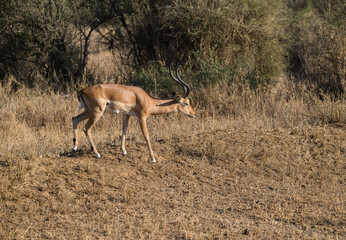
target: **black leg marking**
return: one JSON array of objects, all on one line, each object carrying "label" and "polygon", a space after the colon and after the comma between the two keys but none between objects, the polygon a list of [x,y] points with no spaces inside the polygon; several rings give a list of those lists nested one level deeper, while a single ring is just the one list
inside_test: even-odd
[{"label": "black leg marking", "polygon": [[91,145],[91,151],[94,151],[93,147]]},{"label": "black leg marking", "polygon": [[76,138],[73,138],[73,142],[75,143],[76,142]]}]

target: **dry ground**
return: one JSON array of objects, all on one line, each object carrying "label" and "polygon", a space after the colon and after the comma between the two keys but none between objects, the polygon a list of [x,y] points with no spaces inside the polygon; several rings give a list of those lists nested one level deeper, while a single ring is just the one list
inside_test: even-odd
[{"label": "dry ground", "polygon": [[85,137],[81,134],[80,151],[74,155],[68,151],[72,148],[72,126],[71,117],[78,114],[76,94],[66,95],[22,89],[11,95],[7,85],[0,88],[0,239],[212,239],[345,239],[345,170],[346,110],[344,102],[312,97],[306,89],[295,90],[284,84],[262,94],[255,93],[243,89],[220,86],[200,92],[200,97],[209,96],[205,101],[195,102],[197,118],[192,120],[178,114],[150,117],[149,130],[158,164],[154,165],[150,162],[146,145],[134,118],[130,119],[129,131],[127,144],[128,156],[122,156],[120,150],[121,116],[105,115],[97,124],[92,132],[102,159],[96,159],[91,152]]},{"label": "dry ground", "polygon": [[[229,118],[215,117],[202,117],[192,120],[174,115],[170,117],[154,117],[150,123],[154,148],[159,161],[156,165],[150,163],[146,146],[141,136],[137,135],[138,128],[132,118],[127,148],[129,156],[122,156],[118,138],[107,143],[98,143],[101,159],[94,158],[83,135],[80,152],[74,154],[64,151],[57,152],[60,156],[7,157],[5,152],[1,152],[0,163],[0,239],[342,239],[346,239],[345,220],[345,125],[298,127],[290,129],[266,129]],[[98,126],[112,120],[106,117]],[[70,133],[68,145],[73,146]],[[121,133],[118,128],[113,135]],[[159,130],[155,125],[160,124]]]}]

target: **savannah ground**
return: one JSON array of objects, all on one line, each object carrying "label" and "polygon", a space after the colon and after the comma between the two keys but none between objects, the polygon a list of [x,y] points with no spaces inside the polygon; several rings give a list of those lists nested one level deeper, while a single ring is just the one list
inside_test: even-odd
[{"label": "savannah ground", "polygon": [[291,88],[284,80],[266,92],[257,94],[245,89],[234,88],[231,92],[222,85],[208,91],[218,91],[221,101],[211,101],[208,107],[195,107],[197,116],[194,120],[178,114],[150,117],[148,125],[154,150],[158,160],[156,166],[150,162],[146,144],[135,119],[130,117],[127,146],[128,156],[122,156],[120,148],[121,116],[105,114],[91,132],[102,156],[96,160],[80,127],[80,150],[76,153],[70,153],[73,144],[71,117],[78,114],[76,96],[35,91],[24,88],[11,95],[6,86],[1,86],[0,115],[0,239],[342,239],[346,238],[345,221],[345,106],[342,102],[306,97]]}]

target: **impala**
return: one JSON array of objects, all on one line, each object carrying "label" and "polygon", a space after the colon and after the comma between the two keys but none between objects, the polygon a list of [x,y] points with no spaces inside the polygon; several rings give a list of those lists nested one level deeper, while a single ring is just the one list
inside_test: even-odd
[{"label": "impala", "polygon": [[172,72],[172,61],[169,67],[169,71],[172,78],[175,81],[183,88],[184,92],[183,97],[177,97],[170,99],[157,99],[150,96],[140,87],[115,84],[99,84],[92,86],[80,91],[77,96],[80,103],[80,108],[84,108],[84,112],[72,118],[73,126],[74,144],[73,151],[77,151],[78,146],[77,127],[80,122],[87,119],[88,120],[83,129],[93,152],[96,154],[96,159],[101,157],[95,146],[90,133],[91,129],[105,112],[123,114],[123,130],[121,143],[121,147],[123,155],[127,154],[125,147],[126,132],[128,125],[129,117],[134,116],[137,120],[148,146],[150,156],[153,163],[156,163],[149,137],[146,120],[151,115],[155,115],[166,114],[174,112],[180,112],[194,118],[195,114],[192,108],[188,97],[191,92],[190,86],[180,78],[178,71],[179,61],[176,65],[176,77]]}]

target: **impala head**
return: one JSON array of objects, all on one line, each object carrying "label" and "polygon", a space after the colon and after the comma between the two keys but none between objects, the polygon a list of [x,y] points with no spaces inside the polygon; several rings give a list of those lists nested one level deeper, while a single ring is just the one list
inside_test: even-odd
[{"label": "impala head", "polygon": [[192,90],[190,86],[180,78],[178,71],[179,63],[179,59],[176,65],[176,77],[173,75],[172,70],[172,62],[173,62],[172,60],[169,67],[169,71],[172,78],[180,85],[181,85],[184,91],[184,93],[183,97],[176,97],[177,101],[179,102],[178,111],[193,118],[195,118],[195,113],[190,104],[190,101],[188,97]]},{"label": "impala head", "polygon": [[190,104],[190,100],[187,98],[183,98],[181,97],[177,99],[179,103],[178,110],[180,112],[190,117],[195,118],[195,113]]}]

